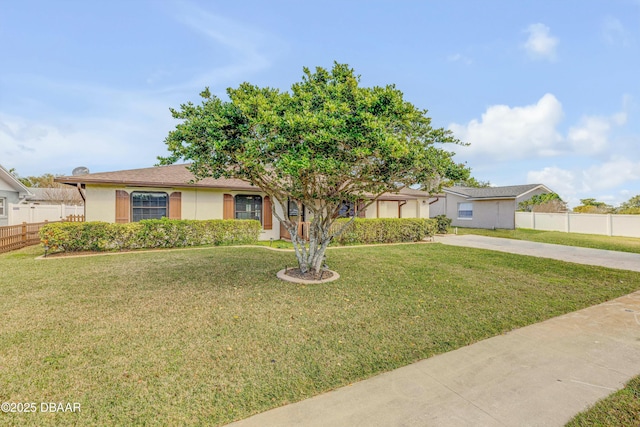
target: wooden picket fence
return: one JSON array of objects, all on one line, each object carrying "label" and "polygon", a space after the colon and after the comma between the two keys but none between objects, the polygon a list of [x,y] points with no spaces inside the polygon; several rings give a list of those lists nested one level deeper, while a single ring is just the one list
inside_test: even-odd
[{"label": "wooden picket fence", "polygon": [[[47,221],[43,222],[37,223],[23,223],[18,225],[6,226],[0,227],[0,253],[2,253],[18,249],[28,246],[40,243],[39,231],[41,227],[51,222]],[[84,215],[70,215],[63,221],[74,222],[84,222]]]}]

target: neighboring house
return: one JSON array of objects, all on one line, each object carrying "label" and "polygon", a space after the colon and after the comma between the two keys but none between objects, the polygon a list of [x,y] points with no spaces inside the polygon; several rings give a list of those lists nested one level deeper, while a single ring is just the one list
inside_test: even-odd
[{"label": "neighboring house", "polygon": [[22,200],[31,195],[31,193],[28,188],[24,185],[6,169],[0,164],[0,226],[4,226],[8,225],[9,205],[18,203]]},{"label": "neighboring house", "polygon": [[[289,234],[281,225],[273,213],[269,197],[258,188],[245,181],[236,179],[219,179],[207,178],[197,182],[185,165],[168,165],[148,168],[88,174],[77,176],[57,177],[56,181],[78,187],[77,191],[82,191],[85,199],[85,217],[87,221],[99,221],[125,223],[146,219],[166,217],[174,219],[255,219],[261,222],[263,229],[260,240],[287,238]],[[429,218],[428,192],[406,189],[396,194],[385,194],[367,208],[360,216],[368,218]],[[300,214],[303,222],[309,219],[309,212],[297,212],[295,202],[285,207],[275,204],[278,214],[283,217],[285,210],[290,219],[297,219]],[[353,215],[353,207],[345,205],[344,216]]]},{"label": "neighboring house", "polygon": [[439,214],[444,214],[453,221],[451,226],[492,229],[496,228],[507,229],[515,229],[515,213],[520,202],[527,200],[533,196],[552,192],[549,188],[541,184],[530,184],[528,185],[521,185],[497,187],[474,188],[470,187],[449,187],[442,190],[445,196],[432,199],[430,211],[432,216]]},{"label": "neighboring house", "polygon": [[65,188],[28,188],[32,194],[24,201],[38,205],[83,205],[84,202],[79,192],[76,188]]}]

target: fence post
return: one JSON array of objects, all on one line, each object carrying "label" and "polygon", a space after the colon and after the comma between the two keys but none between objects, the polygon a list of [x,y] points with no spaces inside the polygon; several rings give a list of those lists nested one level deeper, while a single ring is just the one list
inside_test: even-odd
[{"label": "fence post", "polygon": [[23,246],[25,246],[27,241],[27,222],[23,222],[22,224],[21,233],[21,241]]},{"label": "fence post", "polygon": [[571,232],[570,231],[570,214],[568,211],[566,214],[566,221],[565,228],[567,233]]},{"label": "fence post", "polygon": [[607,214],[607,234],[608,236],[612,236],[612,214]]},{"label": "fence post", "polygon": [[531,221],[532,229],[535,230],[536,228],[535,213],[532,209],[531,214]]}]

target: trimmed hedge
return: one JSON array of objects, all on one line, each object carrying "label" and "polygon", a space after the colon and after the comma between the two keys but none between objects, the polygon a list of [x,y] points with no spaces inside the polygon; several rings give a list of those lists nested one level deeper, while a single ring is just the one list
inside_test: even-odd
[{"label": "trimmed hedge", "polygon": [[261,229],[260,221],[251,220],[177,220],[162,219],[158,220],[143,220],[138,222],[122,224],[101,222],[64,222],[47,224],[40,229],[40,236],[42,244],[49,247],[50,251],[112,251],[147,248],[166,248],[209,245],[246,244],[257,242]]},{"label": "trimmed hedge", "polygon": [[[437,222],[435,219],[417,218],[386,218],[370,219],[356,218],[341,235],[334,239],[334,243],[343,244],[367,244],[382,243],[413,242],[422,240],[427,237],[432,236],[437,232]],[[333,230],[337,230],[345,224],[350,219],[338,219],[333,226]]]}]

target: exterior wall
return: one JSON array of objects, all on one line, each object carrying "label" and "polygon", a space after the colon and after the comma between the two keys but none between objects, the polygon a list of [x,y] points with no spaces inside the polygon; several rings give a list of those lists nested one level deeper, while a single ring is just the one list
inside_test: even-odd
[{"label": "exterior wall", "polygon": [[85,195],[86,199],[85,204],[85,217],[86,221],[100,221],[113,223],[115,220],[115,192],[116,188],[112,187],[86,186]]},{"label": "exterior wall", "polygon": [[5,180],[1,174],[0,177],[0,197],[8,197],[12,195],[11,197],[15,197],[15,200],[9,203],[17,203],[19,196],[19,191],[16,190],[17,184],[10,181]]},{"label": "exterior wall", "polygon": [[446,215],[446,197],[442,196],[434,197],[429,199],[429,203],[428,207],[429,213],[429,217],[433,218],[439,215]]},{"label": "exterior wall", "polygon": [[377,216],[377,211],[376,202],[373,202],[372,204],[368,206],[365,210],[365,218],[376,218]]},{"label": "exterior wall", "polygon": [[613,236],[633,237],[640,238],[640,215],[585,214],[573,213],[548,213],[516,212],[516,227],[548,231],[556,231]]},{"label": "exterior wall", "polygon": [[[170,193],[177,191],[181,192],[181,218],[198,220],[223,219],[223,194],[235,195],[240,194],[257,194],[263,196],[265,194],[248,191],[232,191],[221,189],[183,188],[120,187],[89,185],[85,188],[86,200],[86,221],[95,221],[115,222],[115,190],[123,190],[129,193],[136,191],[151,191],[156,192],[160,191]],[[262,230],[259,240],[268,240],[272,237],[275,241],[280,238],[280,223],[274,215],[272,230]],[[283,210],[276,202],[276,208],[280,214]]]},{"label": "exterior wall", "polygon": [[[467,202],[466,198],[461,197],[456,195],[448,194],[444,199],[444,213],[448,218],[452,219],[451,226],[464,227],[475,227],[474,223],[473,218],[468,218],[458,219],[458,203],[462,203]],[[475,216],[476,205],[475,203],[473,207],[474,211],[474,218]]]},{"label": "exterior wall", "polygon": [[[494,229],[492,228],[511,229],[515,228],[515,221],[514,217],[515,209],[515,204],[513,199],[501,200],[492,200],[470,201],[465,198],[447,193],[445,205],[445,213],[447,217],[452,219],[452,226],[463,227]],[[458,203],[473,203],[473,214],[472,218],[458,218]]]},{"label": "exterior wall", "polygon": [[420,218],[430,218],[430,210],[429,199],[425,197],[426,198],[420,198],[416,200],[417,208],[417,217]]},{"label": "exterior wall", "polygon": [[376,203],[379,210],[377,218],[398,218],[398,207],[399,203],[396,201],[377,201]]},{"label": "exterior wall", "polygon": [[414,200],[408,200],[407,203],[401,206],[401,218],[429,218],[429,214],[430,208],[427,198],[421,198]]},{"label": "exterior wall", "polygon": [[400,207],[400,218],[419,218],[419,206],[416,200],[409,200]]},{"label": "exterior wall", "polygon": [[[367,218],[429,218],[429,206],[426,198],[418,198],[420,199],[407,200],[405,204],[401,205],[399,201],[379,201],[371,205],[374,209],[367,209]],[[375,209],[379,209],[378,213]]]},{"label": "exterior wall", "polygon": [[4,199],[4,214],[0,216],[0,226],[4,226],[9,225],[9,214],[10,204],[14,204],[19,202],[18,192],[14,191],[11,189],[4,189],[4,181],[0,180],[0,199]]}]

